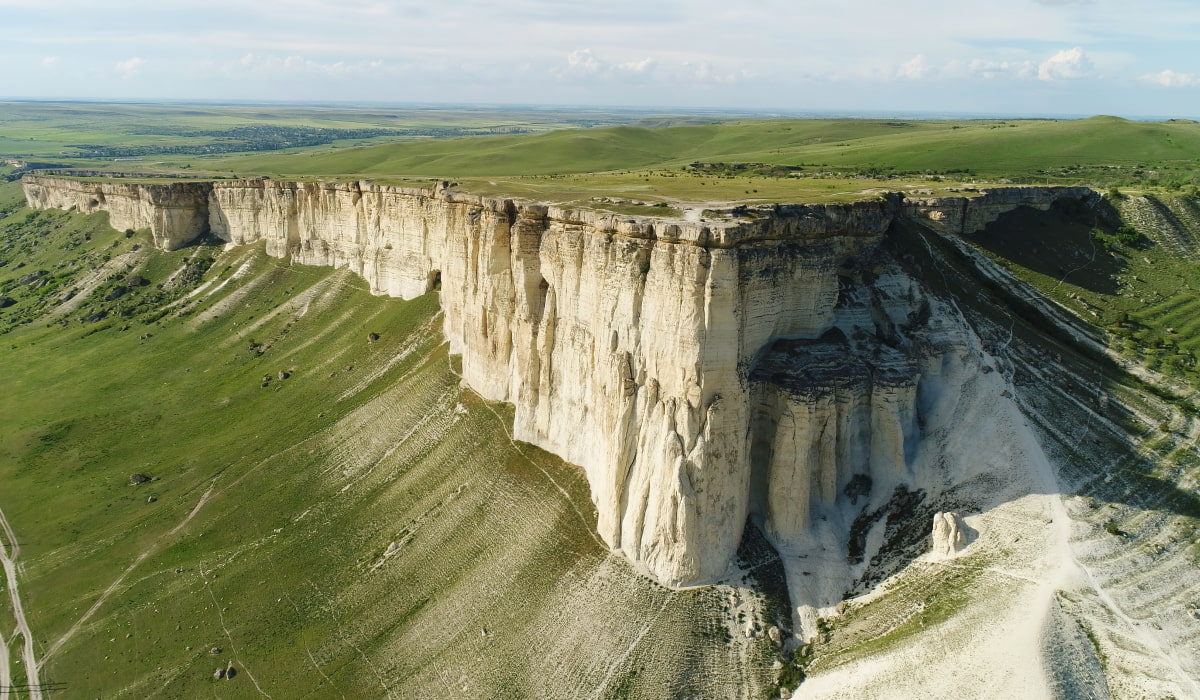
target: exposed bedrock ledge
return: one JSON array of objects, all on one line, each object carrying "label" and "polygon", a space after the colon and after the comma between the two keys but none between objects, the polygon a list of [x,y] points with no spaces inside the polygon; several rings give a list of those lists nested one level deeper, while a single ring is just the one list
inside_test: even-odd
[{"label": "exposed bedrock ledge", "polygon": [[150,229],[156,246],[170,251],[187,244],[208,230],[208,205],[211,182],[181,182],[165,184],[152,184],[93,181],[27,175],[22,180],[28,204],[36,208],[76,208],[83,213],[108,212],[113,229]]},{"label": "exposed bedrock ledge", "polygon": [[[1056,198],[1093,196],[1090,190],[1017,188],[970,199],[904,201],[900,196],[846,205],[785,206],[757,209],[753,220],[710,223],[635,218],[457,193],[360,183],[295,183],[266,180],[148,185],[25,177],[30,206],[108,210],[115,228],[151,228],[158,245],[172,249],[205,231],[238,245],[264,240],[268,253],[306,264],[348,266],[367,280],[374,293],[412,298],[440,286],[445,335],[463,359],[464,380],[484,397],[515,405],[515,435],[584,468],[598,512],[599,534],[643,571],[668,586],[708,583],[727,571],[748,517],[763,518],[769,536],[783,549],[803,546],[815,511],[837,500],[857,475],[870,475],[882,485],[905,482],[921,432],[917,415],[936,403],[929,379],[953,367],[981,365],[981,351],[957,313],[929,325],[930,302],[915,283],[879,258],[879,247],[895,216],[913,217],[939,229],[960,232],[1023,204],[1045,208]],[[818,340],[809,347],[776,343],[779,339]]]}]

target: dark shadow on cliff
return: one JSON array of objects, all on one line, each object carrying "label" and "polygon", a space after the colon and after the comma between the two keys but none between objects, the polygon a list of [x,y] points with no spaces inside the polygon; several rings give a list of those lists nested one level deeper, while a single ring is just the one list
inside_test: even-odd
[{"label": "dark shadow on cliff", "polygon": [[1002,215],[982,231],[969,235],[969,240],[989,252],[1020,266],[1058,280],[1066,281],[1097,293],[1114,294],[1119,290],[1115,276],[1127,267],[1125,261],[1107,250],[1103,241],[1094,232],[1109,236],[1115,235],[1121,219],[1108,203],[1102,200],[1093,206],[1080,200],[1063,198],[1054,202],[1049,211],[1041,211],[1023,206]]},{"label": "dark shadow on cliff", "polygon": [[764,618],[767,624],[778,626],[786,638],[792,634],[791,604],[784,567],[778,553],[752,519],[747,519],[736,555],[736,562],[739,568],[746,573],[749,585],[764,596]]},{"label": "dark shadow on cliff", "polygon": [[[980,270],[980,263],[949,239],[907,220],[895,222],[885,243],[910,273],[922,281],[930,292],[955,301],[984,343],[985,350],[1009,363],[1018,404],[1045,442],[1054,433],[1059,457],[1054,460],[1061,492],[1089,496],[1100,501],[1200,519],[1200,495],[1178,487],[1160,474],[1161,459],[1144,455],[1144,442],[1156,437],[1131,408],[1115,398],[1140,394],[1189,416],[1198,413],[1189,401],[1165,387],[1135,377],[1101,349],[1107,344],[1103,333],[1044,298],[1040,292],[997,270]],[[1003,225],[1014,226],[1014,219]]]}]

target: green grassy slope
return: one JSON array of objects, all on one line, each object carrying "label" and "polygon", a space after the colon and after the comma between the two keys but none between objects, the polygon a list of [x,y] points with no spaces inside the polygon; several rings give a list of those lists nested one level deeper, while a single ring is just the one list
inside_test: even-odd
[{"label": "green grassy slope", "polygon": [[1048,215],[1025,211],[1014,212],[970,239],[1014,274],[1101,331],[1112,348],[1133,363],[1144,365],[1173,379],[1200,387],[1200,298],[1200,270],[1197,266],[1200,232],[1195,215],[1200,201],[1186,196],[1159,194],[1123,195],[1108,203],[1101,215],[1057,209]]},{"label": "green grassy slope", "polygon": [[462,177],[536,175],[679,166],[695,160],[710,162],[754,162],[815,167],[864,168],[878,167],[912,172],[968,169],[989,176],[1032,176],[1048,169],[1072,166],[1135,166],[1139,164],[1186,165],[1200,160],[1200,125],[1188,123],[1137,123],[1107,116],[1078,121],[954,122],[901,122],[866,120],[780,120],[648,130],[631,127],[514,137],[501,137],[368,147],[321,155],[261,156],[214,161],[211,167],[289,175],[323,175],[346,174]]},{"label": "green grassy slope", "polygon": [[[34,633],[42,680],[62,684],[64,697],[194,697],[207,695],[292,697],[575,696],[604,687],[609,697],[746,693],[769,682],[769,643],[726,636],[723,588],[674,594],[637,576],[597,541],[585,480],[578,470],[541,451],[509,441],[506,413],[461,387],[440,331],[440,314],[433,294],[408,302],[369,296],[362,281],[344,271],[291,265],[252,246],[231,251],[202,246],[172,253],[146,251],[146,232],[130,236],[106,229],[102,217],[14,208],[19,189],[0,186],[1,285],[14,304],[0,311],[0,505],[21,541],[21,595]],[[239,673],[233,680],[214,681],[211,674],[231,661]],[[30,283],[18,281],[37,268],[49,271]],[[128,482],[135,472],[154,479],[136,487]],[[4,627],[15,659],[21,646]],[[3,596],[0,623],[11,614]]]}]

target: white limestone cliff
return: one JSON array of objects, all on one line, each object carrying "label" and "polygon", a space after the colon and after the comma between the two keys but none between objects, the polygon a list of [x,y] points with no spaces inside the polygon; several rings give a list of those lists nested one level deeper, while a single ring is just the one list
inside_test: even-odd
[{"label": "white limestone cliff", "polygon": [[118,230],[150,228],[156,246],[165,250],[176,249],[190,242],[208,229],[208,183],[192,182],[185,183],[151,184],[27,176],[22,180],[26,199],[31,207],[69,209],[73,207],[84,213],[108,212],[111,227]]},{"label": "white limestone cliff", "polygon": [[[464,380],[484,397],[515,405],[514,435],[584,468],[598,512],[598,534],[642,571],[670,587],[709,583],[728,571],[748,517],[756,518],[781,552],[829,551],[831,589],[848,583],[847,533],[860,496],[875,503],[896,485],[916,483],[925,460],[917,460],[923,425],[987,359],[959,314],[927,294],[879,249],[894,216],[959,229],[1030,201],[1037,205],[1077,193],[1053,189],[992,195],[969,201],[902,203],[898,197],[849,205],[785,206],[762,210],[757,218],[706,223],[628,217],[462,194],[440,187],[427,191],[360,182],[338,183],[255,181],[185,182],[151,186],[28,176],[24,186],[31,206],[109,210],[114,227],[150,227],[162,248],[177,247],[204,230],[235,246],[264,240],[268,253],[306,264],[346,266],[364,277],[374,293],[411,298],[439,287],[451,352],[462,354]],[[834,595],[822,591],[814,606]]]}]

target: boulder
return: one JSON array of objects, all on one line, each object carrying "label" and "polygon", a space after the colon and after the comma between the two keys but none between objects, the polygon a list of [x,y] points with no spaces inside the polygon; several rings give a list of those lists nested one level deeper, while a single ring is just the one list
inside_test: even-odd
[{"label": "boulder", "polygon": [[123,296],[129,292],[129,288],[122,285],[118,285],[113,288],[104,298],[105,301],[113,301]]},{"label": "boulder", "polygon": [[949,512],[939,512],[934,515],[932,533],[934,553],[943,556],[952,556],[962,549],[966,543],[965,535],[963,534],[961,518],[957,513]]},{"label": "boulder", "polygon": [[151,481],[150,477],[142,473],[132,473],[129,478],[129,484],[134,486]]}]

